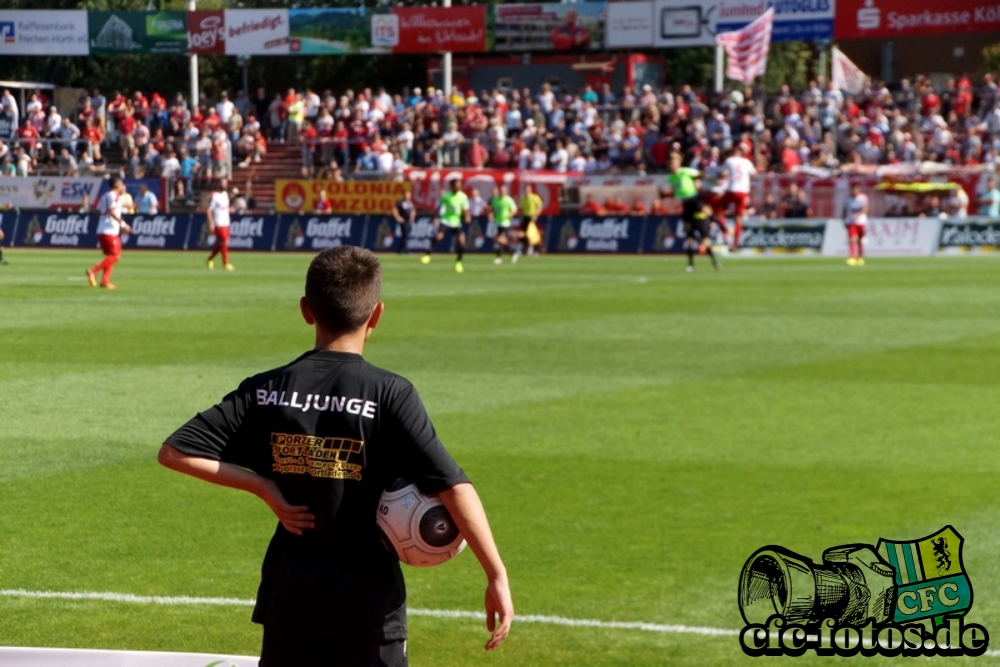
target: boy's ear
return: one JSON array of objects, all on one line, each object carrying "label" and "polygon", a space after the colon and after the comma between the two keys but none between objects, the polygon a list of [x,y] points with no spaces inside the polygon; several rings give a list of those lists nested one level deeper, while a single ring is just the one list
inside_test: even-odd
[{"label": "boy's ear", "polygon": [[308,325],[312,326],[316,324],[316,320],[312,313],[305,295],[300,300],[300,310],[304,320]]},{"label": "boy's ear", "polygon": [[366,326],[369,336],[371,331],[376,328],[384,311],[385,307],[384,302],[378,302],[374,308],[370,316]]}]

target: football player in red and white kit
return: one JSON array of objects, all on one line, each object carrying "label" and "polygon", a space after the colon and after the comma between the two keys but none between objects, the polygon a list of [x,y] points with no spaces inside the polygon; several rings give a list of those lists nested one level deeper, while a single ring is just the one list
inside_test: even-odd
[{"label": "football player in red and white kit", "polygon": [[732,245],[733,250],[738,248],[746,210],[749,204],[751,184],[751,179],[757,172],[752,162],[744,156],[752,152],[749,144],[742,142],[735,153],[724,161],[724,166],[728,175],[728,187],[723,199],[723,206],[734,205],[735,211],[735,224]]},{"label": "football player in red and white kit", "polygon": [[103,261],[85,272],[91,287],[97,287],[96,273],[103,272],[99,287],[109,289],[117,289],[110,280],[115,264],[119,261],[122,249],[120,236],[120,232],[131,233],[131,227],[122,220],[122,198],[126,189],[122,180],[118,177],[113,177],[110,182],[110,189],[99,199],[97,207],[100,213],[97,230],[100,247],[104,255]]},{"label": "football player in red and white kit", "polygon": [[216,243],[207,261],[207,266],[210,270],[214,269],[214,258],[221,253],[224,267],[228,272],[236,269],[229,261],[230,203],[228,192],[228,180],[221,177],[214,188],[207,205],[207,215],[209,231],[215,235]]},{"label": "football player in red and white kit", "polygon": [[864,266],[863,244],[869,208],[869,200],[867,195],[862,192],[860,185],[856,184],[851,187],[850,196],[846,205],[846,225],[849,243],[850,256],[846,263],[850,266]]}]

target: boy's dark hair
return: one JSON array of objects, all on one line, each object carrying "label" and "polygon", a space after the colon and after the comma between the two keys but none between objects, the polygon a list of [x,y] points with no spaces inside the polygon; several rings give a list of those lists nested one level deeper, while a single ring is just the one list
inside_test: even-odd
[{"label": "boy's dark hair", "polygon": [[382,270],[378,259],[371,251],[359,247],[346,245],[326,249],[319,253],[312,261],[307,272],[305,294],[309,307],[318,324],[324,329],[332,333],[344,333],[356,330],[365,324],[380,298]]}]

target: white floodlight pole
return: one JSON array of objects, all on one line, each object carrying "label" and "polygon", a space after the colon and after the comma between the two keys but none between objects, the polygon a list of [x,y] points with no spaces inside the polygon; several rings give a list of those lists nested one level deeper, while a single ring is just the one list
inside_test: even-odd
[{"label": "white floodlight pole", "polygon": [[[199,81],[198,58],[196,54],[189,55],[190,75],[190,101],[189,112],[193,115],[199,99]],[[196,10],[196,0],[189,0],[188,8],[191,12]]]},{"label": "white floodlight pole", "polygon": [[722,93],[724,86],[723,80],[724,60],[724,51],[723,46],[717,44],[715,48],[714,88],[716,93]]},{"label": "white floodlight pole", "polygon": [[[452,88],[452,52],[443,52],[443,86],[445,98],[446,100],[450,99]],[[451,0],[442,0],[442,6],[446,8],[451,7]]]}]

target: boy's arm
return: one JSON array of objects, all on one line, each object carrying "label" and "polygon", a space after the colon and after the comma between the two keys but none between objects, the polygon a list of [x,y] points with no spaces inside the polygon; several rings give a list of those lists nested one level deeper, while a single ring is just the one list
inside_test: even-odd
[{"label": "boy's arm", "polygon": [[303,529],[314,528],[314,515],[308,512],[308,506],[292,506],[287,503],[275,482],[253,472],[228,463],[202,457],[190,456],[169,445],[164,443],[158,453],[158,463],[170,469],[218,485],[242,490],[256,495],[267,504],[287,531],[301,536]]},{"label": "boy's arm", "polygon": [[501,644],[508,635],[514,614],[513,606],[506,571],[494,541],[486,514],[477,492],[470,483],[460,483],[440,493],[439,496],[486,573],[488,581],[485,597],[485,606],[487,618],[487,629],[493,634],[485,646],[485,650],[492,650]]}]

